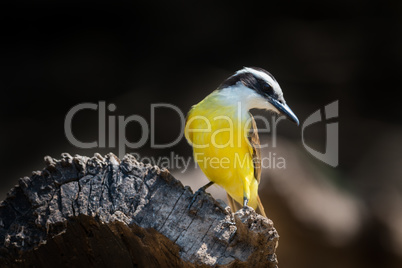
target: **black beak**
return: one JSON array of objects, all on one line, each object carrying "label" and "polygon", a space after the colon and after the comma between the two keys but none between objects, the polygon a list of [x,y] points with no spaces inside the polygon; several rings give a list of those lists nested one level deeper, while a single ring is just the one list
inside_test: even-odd
[{"label": "black beak", "polygon": [[278,111],[284,115],[291,121],[299,125],[299,121],[297,117],[289,107],[286,103],[284,104],[273,98],[270,98],[269,101],[274,107],[278,109]]}]

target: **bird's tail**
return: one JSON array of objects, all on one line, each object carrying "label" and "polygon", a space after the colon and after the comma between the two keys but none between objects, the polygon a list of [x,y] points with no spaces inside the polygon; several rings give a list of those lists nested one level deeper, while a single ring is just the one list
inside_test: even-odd
[{"label": "bird's tail", "polygon": [[[241,205],[237,202],[228,194],[227,193],[227,197],[229,205],[231,208],[233,212],[235,212],[241,209],[243,206]],[[260,214],[265,217],[266,217],[265,211],[260,199],[258,195],[257,198],[257,205],[256,212]]]},{"label": "bird's tail", "polygon": [[258,201],[256,212],[260,214],[265,217],[267,217],[265,213],[265,211],[259,196],[257,194],[257,203]]}]

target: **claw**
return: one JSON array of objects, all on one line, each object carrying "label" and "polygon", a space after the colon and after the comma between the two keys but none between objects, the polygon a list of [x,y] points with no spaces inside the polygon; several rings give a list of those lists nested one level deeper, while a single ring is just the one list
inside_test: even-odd
[{"label": "claw", "polygon": [[207,183],[207,184],[200,188],[195,192],[191,201],[188,207],[189,210],[195,201],[196,201],[197,197],[197,196],[201,194],[201,192],[205,192],[205,190],[213,184],[215,183],[211,181],[212,182]]},{"label": "claw", "polygon": [[188,204],[188,209],[190,209],[193,204],[196,200],[198,195],[202,194],[201,193],[201,192],[205,192],[205,189],[201,187],[201,188],[197,190],[194,194],[192,199],[189,205]]},{"label": "claw", "polygon": [[249,201],[247,197],[244,197],[243,200],[243,206],[246,207],[248,203],[248,201]]}]

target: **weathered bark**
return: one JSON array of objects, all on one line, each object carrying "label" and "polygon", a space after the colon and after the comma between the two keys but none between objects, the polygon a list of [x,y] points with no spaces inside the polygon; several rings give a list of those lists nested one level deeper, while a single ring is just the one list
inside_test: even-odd
[{"label": "weathered bark", "polygon": [[61,161],[45,156],[46,168],[40,172],[34,172],[30,178],[26,177],[19,180],[19,185],[12,189],[0,206],[0,266],[17,267],[89,267],[186,267],[209,266],[236,267],[277,267],[275,251],[278,241],[278,235],[273,226],[272,221],[257,214],[250,208],[244,208],[233,215],[223,202],[216,201],[208,193],[203,193],[197,197],[196,202],[188,209],[193,193],[189,187],[185,187],[165,170],[138,162],[129,154],[121,161],[111,153],[103,158],[98,153],[93,158],[63,154]]}]

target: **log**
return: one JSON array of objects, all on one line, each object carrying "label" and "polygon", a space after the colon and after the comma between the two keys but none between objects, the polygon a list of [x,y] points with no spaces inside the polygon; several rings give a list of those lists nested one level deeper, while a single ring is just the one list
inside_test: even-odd
[{"label": "log", "polygon": [[193,205],[188,208],[194,193],[189,187],[185,187],[165,169],[138,162],[133,156],[127,155],[121,160],[111,153],[103,157],[97,153],[91,158],[77,155],[73,157],[65,153],[60,160],[45,156],[46,168],[42,171],[33,172],[32,176],[21,178],[16,186],[8,194],[6,199],[0,205],[0,267],[210,267],[277,267],[276,249],[279,237],[272,221],[258,214],[251,208],[246,207],[235,213],[221,201],[213,199],[209,194],[204,192],[199,195]]}]

